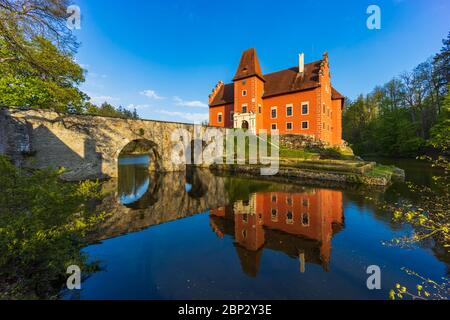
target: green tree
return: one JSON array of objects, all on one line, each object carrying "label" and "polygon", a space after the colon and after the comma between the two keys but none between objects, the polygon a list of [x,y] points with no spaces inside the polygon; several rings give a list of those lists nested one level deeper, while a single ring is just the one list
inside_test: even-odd
[{"label": "green tree", "polygon": [[139,117],[135,108],[133,111],[131,111],[121,106],[117,108],[110,104],[106,102],[99,106],[99,107],[93,104],[89,103],[87,104],[86,111],[89,114],[102,116],[109,117],[116,117],[131,118],[138,119]]},{"label": "green tree", "polygon": [[[0,63],[0,105],[53,109],[57,111],[68,112],[82,112],[88,97],[77,88],[84,80],[83,69],[74,62],[73,56],[69,53],[63,53],[47,39],[40,37],[35,37],[27,42],[27,54],[32,60],[24,58],[20,52],[11,52],[6,44],[6,39],[0,34],[0,59],[5,58],[4,62]],[[13,55],[17,59],[5,59]],[[38,65],[34,64],[36,60]]]},{"label": "green tree", "polygon": [[0,253],[0,299],[5,298],[9,299],[40,298],[44,299],[55,298],[65,283],[67,267],[71,265],[79,265],[87,275],[95,269],[95,265],[87,263],[87,258],[80,250],[86,243],[87,232],[107,216],[88,207],[88,200],[100,198],[99,184],[89,181],[78,184],[70,184],[59,181],[60,172],[48,170],[30,172],[26,172],[16,168],[4,157],[0,156]]},{"label": "green tree", "polygon": [[349,101],[344,110],[343,119],[343,136],[352,146],[356,153],[363,154],[376,154],[385,156],[414,157],[422,154],[427,139],[436,148],[443,150],[448,150],[449,127],[447,102],[449,72],[450,38],[449,34],[440,53],[420,64],[413,70],[393,79],[384,85],[376,87],[371,93],[365,96],[361,95],[354,101]]},{"label": "green tree", "polygon": [[445,98],[441,114],[440,113],[440,118],[438,122],[431,130],[431,135],[430,144],[434,147],[438,149],[442,150],[447,153],[450,152],[450,93],[448,93]]}]

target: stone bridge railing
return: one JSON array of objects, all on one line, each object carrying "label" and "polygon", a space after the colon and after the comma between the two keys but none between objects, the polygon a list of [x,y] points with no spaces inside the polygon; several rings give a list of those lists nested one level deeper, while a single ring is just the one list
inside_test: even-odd
[{"label": "stone bridge railing", "polygon": [[[172,141],[172,133],[178,129],[184,129],[194,136],[194,125],[181,123],[145,120],[114,118],[86,115],[64,114],[46,110],[28,110],[12,108],[0,108],[0,154],[6,154],[18,165],[39,169],[47,167],[63,167],[67,170],[61,178],[69,181],[87,179],[116,177],[118,170],[118,158],[122,149],[132,141],[143,139],[150,141],[154,147],[158,162],[158,170],[164,172],[185,171],[185,164],[175,164],[171,158],[174,145]],[[204,131],[208,127],[200,127]]]}]

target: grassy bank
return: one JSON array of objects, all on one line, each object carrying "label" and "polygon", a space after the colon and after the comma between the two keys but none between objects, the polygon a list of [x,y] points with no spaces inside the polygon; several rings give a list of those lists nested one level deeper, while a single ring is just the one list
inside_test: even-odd
[{"label": "grassy bank", "polygon": [[[374,162],[367,162],[354,155],[351,148],[345,147],[304,148],[294,149],[288,148],[284,146],[280,146],[275,150],[279,155],[279,171],[276,176],[286,178],[291,181],[296,180],[310,180],[329,181],[343,183],[360,184],[378,186],[384,186],[388,185],[395,179],[404,179],[404,172],[396,167],[380,165]],[[218,171],[229,172],[251,176],[252,175],[260,175],[260,169],[265,166],[258,164],[250,164],[249,149],[249,139],[245,140],[245,164],[231,164],[215,165],[211,166],[211,170]],[[234,153],[231,158],[237,160],[237,147],[235,142]],[[268,145],[268,150],[270,150],[271,139],[270,135],[265,141]],[[223,159],[226,164],[227,155],[225,155]],[[268,159],[273,155],[269,152]]]}]

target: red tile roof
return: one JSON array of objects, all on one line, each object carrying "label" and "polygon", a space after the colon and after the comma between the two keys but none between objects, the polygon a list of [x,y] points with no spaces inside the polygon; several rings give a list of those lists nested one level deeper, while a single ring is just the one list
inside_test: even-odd
[{"label": "red tile roof", "polygon": [[[239,66],[233,81],[241,80],[255,75],[265,82],[264,87],[264,93],[263,98],[297,92],[316,88],[320,86],[319,77],[320,68],[323,60],[319,60],[305,65],[303,73],[299,73],[299,66],[264,75],[263,76],[255,48],[252,48],[245,51],[242,55]],[[234,83],[222,85],[210,105],[211,107],[234,103]],[[332,100],[346,99],[338,91],[332,88]],[[328,57],[324,55],[324,59]]]},{"label": "red tile roof", "polygon": [[317,61],[305,65],[304,73],[300,74],[298,66],[273,73],[265,75],[266,80],[265,87],[265,92],[263,98],[283,94],[296,92],[315,88],[319,86],[319,74],[321,61]]},{"label": "red tile roof", "polygon": [[215,106],[219,106],[227,104],[230,104],[234,102],[234,83],[229,83],[231,84],[226,84],[221,87],[210,105],[211,107]]},{"label": "red tile roof", "polygon": [[335,100],[345,99],[345,97],[341,94],[333,87],[332,88],[332,99]]},{"label": "red tile roof", "polygon": [[[304,65],[306,66],[303,74],[298,73],[298,67],[291,68],[261,76],[266,80],[264,89],[265,91],[263,98],[278,95],[296,92],[315,88],[319,86],[319,78],[318,76],[320,68],[321,60]],[[226,104],[232,104],[234,101],[234,83],[230,83],[223,86],[216,95],[210,106],[218,106]]]},{"label": "red tile roof", "polygon": [[264,80],[264,79],[255,48],[251,48],[243,52],[240,63],[233,81],[241,80],[248,77],[256,76]]}]

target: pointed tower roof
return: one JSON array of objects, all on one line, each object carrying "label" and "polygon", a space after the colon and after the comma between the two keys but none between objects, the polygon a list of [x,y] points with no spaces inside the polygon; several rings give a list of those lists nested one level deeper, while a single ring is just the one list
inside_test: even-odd
[{"label": "pointed tower roof", "polygon": [[233,81],[239,80],[253,76],[258,76],[261,80],[265,81],[264,76],[263,78],[262,72],[256,52],[255,48],[251,48],[244,51],[241,58],[239,66]]}]

